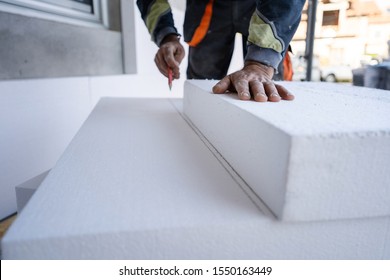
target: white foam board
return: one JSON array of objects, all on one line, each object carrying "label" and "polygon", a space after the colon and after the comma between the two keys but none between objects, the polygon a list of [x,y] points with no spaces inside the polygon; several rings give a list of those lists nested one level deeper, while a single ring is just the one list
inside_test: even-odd
[{"label": "white foam board", "polygon": [[382,259],[390,260],[390,222],[388,222],[387,236],[385,237],[386,241],[385,247],[384,247]]},{"label": "white foam board", "polygon": [[[0,219],[7,217],[17,211],[17,203],[15,199],[15,187],[48,169],[52,168],[88,115],[101,97],[107,96],[138,97],[152,98],[161,97],[182,97],[184,79],[174,81],[172,91],[169,90],[166,78],[159,74],[158,76],[148,75],[125,75],[90,77],[79,77],[4,81],[0,81],[0,201]],[[157,92],[155,88],[161,89]]]},{"label": "white foam board", "polygon": [[50,170],[48,170],[15,187],[16,198],[17,206],[17,211],[19,214],[31,198],[39,186],[43,181],[46,177]]},{"label": "white foam board", "polygon": [[180,115],[180,100],[152,99],[103,98],[94,109],[65,152],[8,231],[2,241],[3,259],[333,259],[381,259],[389,241],[388,228],[389,218],[357,219],[353,220],[299,223],[281,222],[261,211],[244,191],[235,176],[227,171],[218,155],[212,153],[210,149]]},{"label": "white foam board", "polygon": [[184,113],[249,185],[281,220],[323,220],[386,216],[390,216],[390,96],[388,91],[346,86],[336,86],[325,83],[282,83],[297,96],[294,101],[282,101],[278,103],[259,103],[252,101],[239,101],[236,94],[215,95],[210,92],[216,81],[187,81],[185,85],[184,100]]}]

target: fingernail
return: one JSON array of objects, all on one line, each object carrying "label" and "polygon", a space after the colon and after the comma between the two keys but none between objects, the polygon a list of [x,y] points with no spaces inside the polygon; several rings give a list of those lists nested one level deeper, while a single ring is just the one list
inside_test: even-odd
[{"label": "fingernail", "polygon": [[239,94],[243,97],[247,97],[246,98],[250,97],[249,93],[247,92],[241,92],[241,94]]}]

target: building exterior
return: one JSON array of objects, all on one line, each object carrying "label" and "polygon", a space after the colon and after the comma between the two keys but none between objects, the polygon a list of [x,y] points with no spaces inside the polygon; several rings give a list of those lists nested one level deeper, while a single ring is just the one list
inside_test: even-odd
[{"label": "building exterior", "polygon": [[[390,39],[390,1],[356,0],[323,0],[318,3],[316,18],[314,53],[319,60],[320,67],[348,66],[352,69],[367,64],[377,63],[389,57],[389,49],[388,42]],[[292,42],[293,49],[295,53],[304,53],[307,22],[307,9],[305,9],[300,26]]]}]

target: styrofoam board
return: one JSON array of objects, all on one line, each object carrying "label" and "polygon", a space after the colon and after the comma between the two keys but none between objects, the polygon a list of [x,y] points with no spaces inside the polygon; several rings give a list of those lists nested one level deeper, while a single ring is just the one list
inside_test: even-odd
[{"label": "styrofoam board", "polygon": [[288,223],[278,221],[262,212],[242,190],[232,176],[180,115],[169,100],[147,99],[103,98],[98,104],[56,165],[2,240],[4,259],[381,259],[389,236],[387,235],[389,218],[361,219],[329,222]]},{"label": "styrofoam board", "polygon": [[50,170],[48,170],[34,177],[19,185],[15,187],[16,198],[17,204],[17,211],[19,214],[31,198],[40,185],[46,177]]},{"label": "styrofoam board", "polygon": [[[77,77],[0,81],[0,148],[2,152],[0,161],[0,219],[4,218],[17,211],[17,206],[14,191],[15,186],[39,174],[53,166],[92,109],[101,97],[109,96],[114,97],[165,97],[182,97],[184,79],[174,81],[172,91],[169,91],[167,79],[158,73],[158,76],[148,75],[124,75],[85,77]],[[154,89],[161,88],[160,92]]]},{"label": "styrofoam board", "polygon": [[386,91],[371,89],[364,89],[348,86],[332,86],[328,88],[326,83],[284,83],[296,96],[296,100],[276,103],[259,103],[252,101],[240,101],[235,94],[216,95],[211,93],[211,88],[217,81],[186,81],[184,97],[184,112],[192,122],[203,134],[246,182],[261,198],[281,220],[322,220],[384,216],[390,215],[390,173],[387,168],[390,164],[390,96]]}]

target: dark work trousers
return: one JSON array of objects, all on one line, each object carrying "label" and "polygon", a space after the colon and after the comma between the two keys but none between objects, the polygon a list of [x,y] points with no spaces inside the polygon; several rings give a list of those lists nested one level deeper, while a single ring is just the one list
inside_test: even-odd
[{"label": "dark work trousers", "polygon": [[230,0],[214,1],[212,16],[208,31],[202,41],[195,47],[189,47],[187,75],[187,79],[221,79],[226,76],[233,53],[236,33],[241,33],[243,38],[243,48],[245,57],[249,25],[251,17],[256,7],[255,0],[242,0],[238,1]]}]

